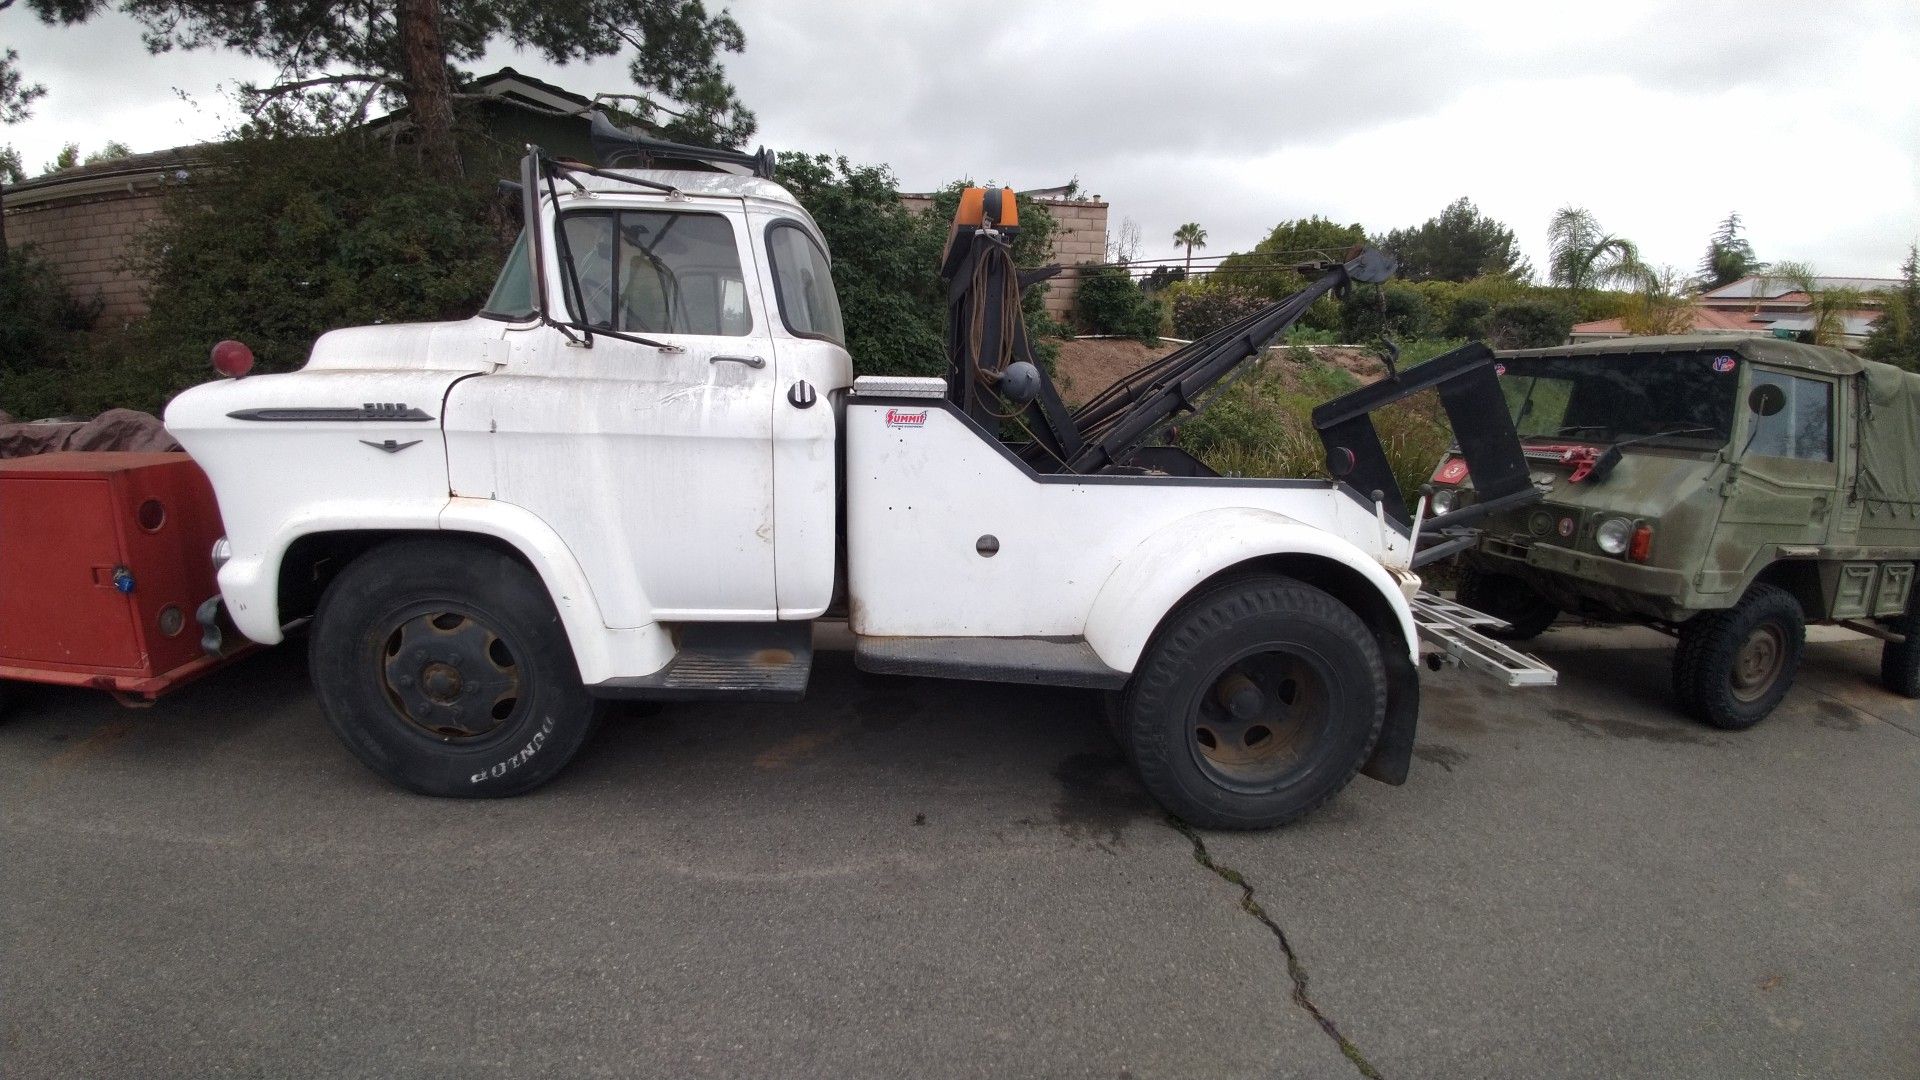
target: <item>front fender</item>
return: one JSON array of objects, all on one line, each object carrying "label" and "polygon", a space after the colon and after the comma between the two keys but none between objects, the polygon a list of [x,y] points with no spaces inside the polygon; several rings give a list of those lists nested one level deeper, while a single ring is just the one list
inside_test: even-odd
[{"label": "front fender", "polygon": [[1324,530],[1271,511],[1248,508],[1221,508],[1182,518],[1153,533],[1128,554],[1103,585],[1087,618],[1084,637],[1105,664],[1119,671],[1132,672],[1151,635],[1174,606],[1206,580],[1236,565],[1274,555],[1307,556],[1329,560],[1355,572],[1377,591],[1398,622],[1409,660],[1417,664],[1419,640],[1408,601],[1395,577],[1356,546]]},{"label": "front fender", "polygon": [[665,629],[656,622],[629,629],[609,629],[583,569],[561,537],[541,518],[522,507],[487,499],[452,497],[439,517],[439,527],[447,531],[475,533],[496,538],[515,547],[541,577],[570,640],[582,680],[590,685],[621,677],[638,677],[655,673],[673,658],[675,648]]}]

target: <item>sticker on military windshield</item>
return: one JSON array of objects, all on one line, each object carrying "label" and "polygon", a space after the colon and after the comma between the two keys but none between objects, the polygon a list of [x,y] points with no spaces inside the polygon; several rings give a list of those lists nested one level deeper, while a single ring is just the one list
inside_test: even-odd
[{"label": "sticker on military windshield", "polygon": [[1718,373],[1726,373],[1734,370],[1736,363],[1734,356],[1724,354],[1714,358],[1712,365],[1713,370]]}]

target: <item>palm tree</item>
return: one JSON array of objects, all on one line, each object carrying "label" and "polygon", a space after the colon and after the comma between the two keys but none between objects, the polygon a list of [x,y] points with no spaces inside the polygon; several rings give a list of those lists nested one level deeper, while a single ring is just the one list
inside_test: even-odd
[{"label": "palm tree", "polygon": [[1806,333],[1811,344],[1845,348],[1847,344],[1845,317],[1848,313],[1868,307],[1872,300],[1864,290],[1845,287],[1821,287],[1811,265],[1799,262],[1779,262],[1762,272],[1757,282],[1756,297],[1765,294],[1773,283],[1785,283],[1808,296],[1808,312],[1813,324]]},{"label": "palm tree", "polygon": [[1175,230],[1172,238],[1177,245],[1183,245],[1186,250],[1186,276],[1191,279],[1191,262],[1192,252],[1196,247],[1204,249],[1206,245],[1207,233],[1199,224],[1190,222],[1182,225]]},{"label": "palm tree", "polygon": [[1566,205],[1555,213],[1549,227],[1549,281],[1565,288],[1575,296],[1609,284],[1646,287],[1655,275],[1641,260],[1637,247],[1632,241],[1605,231],[1589,210]]}]

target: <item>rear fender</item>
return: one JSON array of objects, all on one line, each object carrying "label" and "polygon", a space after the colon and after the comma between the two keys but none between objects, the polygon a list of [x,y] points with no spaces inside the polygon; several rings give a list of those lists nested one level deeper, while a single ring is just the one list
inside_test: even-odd
[{"label": "rear fender", "polygon": [[[1325,560],[1348,570],[1379,596],[1373,612],[1357,611],[1381,638],[1388,693],[1385,723],[1375,750],[1361,770],[1367,776],[1391,784],[1403,783],[1408,775],[1419,710],[1419,641],[1410,606],[1398,580],[1357,547],[1329,533],[1269,511],[1235,508],[1210,511],[1175,522],[1143,541],[1107,579],[1086,622],[1085,638],[1106,664],[1117,670],[1132,672],[1150,637],[1173,608],[1202,584],[1233,567],[1275,557]],[[1384,611],[1390,614],[1403,648],[1391,648],[1390,627],[1377,625]],[[1351,606],[1354,596],[1342,598]]]},{"label": "rear fender", "polygon": [[1410,661],[1418,662],[1418,638],[1410,607],[1398,581],[1358,547],[1328,532],[1274,512],[1249,508],[1224,508],[1184,517],[1147,537],[1109,576],[1089,613],[1083,635],[1105,664],[1119,671],[1132,672],[1153,633],[1172,609],[1202,583],[1235,566],[1274,556],[1305,556],[1327,560],[1355,572],[1375,591],[1396,622]]}]

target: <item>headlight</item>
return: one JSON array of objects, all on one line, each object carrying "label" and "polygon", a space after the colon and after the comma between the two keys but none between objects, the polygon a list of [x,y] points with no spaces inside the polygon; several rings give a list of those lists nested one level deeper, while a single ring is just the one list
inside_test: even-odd
[{"label": "headlight", "polygon": [[1456,491],[1452,489],[1443,489],[1433,494],[1430,501],[1430,507],[1432,512],[1437,515],[1451,512],[1456,502]]},{"label": "headlight", "polygon": [[1627,550],[1633,529],[1632,522],[1625,518],[1615,517],[1604,520],[1596,530],[1596,543],[1603,552],[1615,555],[1621,554]]},{"label": "headlight", "polygon": [[210,558],[216,572],[226,564],[232,558],[232,549],[230,543],[226,537],[222,536],[215,541],[211,549]]}]

